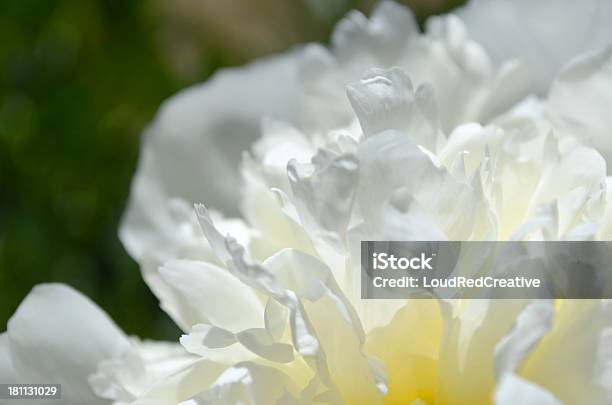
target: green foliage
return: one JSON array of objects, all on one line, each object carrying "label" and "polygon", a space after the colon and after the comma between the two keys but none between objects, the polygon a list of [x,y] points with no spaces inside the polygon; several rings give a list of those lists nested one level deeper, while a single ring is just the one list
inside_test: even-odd
[{"label": "green foliage", "polygon": [[154,46],[155,28],[144,3],[129,1],[56,1],[4,0],[0,6],[0,160],[0,324],[4,325],[28,291],[37,283],[59,281],[72,285],[101,305],[128,333],[156,337],[173,337],[178,333],[158,308],[155,299],[142,281],[137,267],[125,253],[117,238],[117,228],[137,159],[140,133],[163,100],[185,84],[173,81]]}]

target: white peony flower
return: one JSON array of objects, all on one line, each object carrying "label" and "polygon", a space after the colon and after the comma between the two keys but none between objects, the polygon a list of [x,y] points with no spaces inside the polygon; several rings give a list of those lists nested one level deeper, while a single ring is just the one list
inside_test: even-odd
[{"label": "white peony flower", "polygon": [[[612,308],[608,301],[492,300],[363,300],[359,298],[360,240],[608,240],[612,233],[612,183],[607,176],[612,151],[607,136],[612,126],[605,107],[612,104],[612,48],[603,48],[607,26],[589,28],[596,33],[556,54],[560,40],[525,18],[507,20],[507,24],[527,24],[517,41],[543,37],[532,45],[550,58],[545,68],[537,53],[511,45],[512,36],[495,48],[495,36],[510,32],[490,22],[503,21],[498,13],[513,9],[532,17],[574,8],[548,1],[541,4],[476,1],[454,15],[431,18],[421,35],[409,11],[391,2],[382,2],[369,19],[354,11],[337,25],[330,50],[314,44],[236,71],[222,72],[209,83],[186,91],[166,104],[147,135],[120,236],[164,310],[184,332],[179,345],[130,340],[85,298],[61,285],[37,287],[21,305],[0,341],[0,376],[3,381],[30,382],[33,378],[64,384],[65,403],[105,402],[144,404],[394,404],[511,404],[612,403]],[[602,22],[610,21],[608,6],[587,0],[584,8],[600,12]],[[561,72],[547,89],[551,72]],[[486,47],[469,39],[473,31]],[[589,52],[560,67],[582,50]],[[208,210],[199,200],[223,212]],[[38,359],[51,359],[40,368]]]},{"label": "white peony flower", "polygon": [[[592,355],[607,348],[606,336],[612,326],[607,302],[562,302],[557,309],[551,301],[503,300],[458,302],[434,301],[361,301],[357,295],[359,240],[428,239],[473,240],[598,238],[607,235],[606,163],[597,151],[557,132],[542,112],[523,104],[486,126],[467,124],[458,126],[447,139],[435,131],[436,115],[433,100],[420,105],[408,77],[400,69],[370,71],[363,80],[348,87],[348,94],[363,131],[341,130],[309,137],[282,123],[266,123],[263,138],[254,145],[253,157],[245,156],[243,212],[249,226],[233,228],[242,243],[220,233],[204,206],[196,206],[199,221],[215,257],[211,261],[205,246],[199,260],[174,260],[161,267],[158,296],[169,313],[178,314],[177,324],[189,324],[185,314],[201,319],[180,341],[189,352],[230,367],[195,398],[202,403],[273,403],[281,400],[310,403],[325,397],[330,403],[412,403],[487,403],[493,395],[498,403],[527,402],[572,403],[588,398],[590,403],[606,403],[611,387],[603,377],[609,370],[609,357]],[[584,322],[585,342],[565,334],[578,331],[569,325]],[[572,363],[578,368],[562,375],[560,366]],[[196,236],[196,224],[186,218],[183,224]],[[298,150],[295,161],[285,151]]]}]

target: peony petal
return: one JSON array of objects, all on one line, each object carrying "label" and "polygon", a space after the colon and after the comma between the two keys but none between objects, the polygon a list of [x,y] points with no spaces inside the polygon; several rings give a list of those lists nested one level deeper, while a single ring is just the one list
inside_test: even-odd
[{"label": "peony petal", "polygon": [[558,305],[556,317],[553,327],[527,359],[521,371],[521,375],[550,391],[565,404],[578,403],[601,404],[608,403],[609,393],[609,386],[602,386],[600,381],[602,361],[598,356],[602,353],[599,345],[607,342],[602,338],[604,333],[612,326],[612,318],[609,303],[598,300],[561,300]]},{"label": "peony petal", "polygon": [[291,192],[287,175],[287,165],[290,160],[294,159],[301,162],[308,162],[315,153],[315,150],[308,137],[292,126],[288,123],[266,119],[262,122],[262,137],[252,146],[253,157],[261,166],[261,174],[269,188],[279,189],[287,193]]},{"label": "peony petal", "polygon": [[[443,168],[437,167],[428,154],[418,147],[411,138],[395,131],[387,131],[368,138],[360,144],[358,155],[360,166],[360,174],[357,200],[364,218],[367,232],[363,240],[376,240],[385,230],[381,228],[381,224],[392,224],[392,221],[385,221],[382,217],[388,212],[386,204],[390,199],[392,208],[399,211],[418,210],[427,213],[428,218],[422,218],[418,222],[433,223],[450,239],[461,240],[474,231],[478,215],[489,215],[486,211],[481,214],[482,206],[478,201],[479,196],[474,188],[453,177]],[[437,230],[415,230],[407,229],[407,235],[424,234],[423,240],[427,240],[427,234],[440,234]]]},{"label": "peony petal", "polygon": [[[167,233],[173,237],[157,248],[154,254],[148,254],[141,259],[139,264],[144,281],[158,299],[162,308],[184,331],[188,331],[193,320],[198,318],[184,298],[173,289],[161,276],[159,269],[162,264],[175,259],[195,259],[218,264],[219,260],[215,256],[214,248],[202,240],[202,230],[192,206],[188,206],[183,200],[172,200],[170,204],[173,212],[172,216],[176,222],[168,226]],[[222,217],[217,213],[212,213],[221,231],[230,233],[243,243],[248,244],[250,239],[250,231],[242,220],[236,219],[227,219]]]},{"label": "peony petal", "polygon": [[382,1],[374,10],[369,19],[357,11],[352,11],[335,26],[331,40],[334,51],[338,58],[343,61],[363,55],[373,55],[379,58],[386,65],[392,64],[397,57],[397,50],[402,48],[408,40],[418,36],[419,30],[417,23],[410,9],[399,5],[391,1]]},{"label": "peony petal", "polygon": [[235,344],[237,341],[235,335],[228,331],[208,325],[202,324],[197,324],[192,327],[189,333],[181,336],[180,341],[181,345],[190,353],[201,356],[202,358],[213,361],[220,364],[231,364],[252,359],[256,357],[253,353],[248,350],[241,345]]},{"label": "peony petal", "polygon": [[473,0],[456,12],[467,26],[470,36],[484,47],[498,65],[510,59],[519,59],[525,62],[533,69],[534,88],[541,95],[546,94],[550,81],[571,58],[585,51],[595,49],[608,44],[612,36],[612,2],[597,0],[587,0],[578,2],[570,0],[544,0],[535,2],[530,0]]},{"label": "peony petal", "polygon": [[[597,355],[598,361],[596,372],[598,376],[599,384],[604,391],[604,395],[608,402],[612,402],[612,326],[607,326],[602,332],[600,336],[599,347]],[[608,301],[605,305],[606,305],[609,316],[612,316],[612,302]]]},{"label": "peony petal", "polygon": [[306,298],[311,301],[316,301],[325,295],[327,291],[326,283],[330,275],[329,269],[314,257],[293,249],[284,249],[266,260],[262,265],[278,278],[283,287],[294,292],[300,297]]},{"label": "peony petal", "polygon": [[225,370],[211,387],[205,391],[200,393],[194,398],[197,404],[209,404],[213,403],[226,404],[277,404],[287,393],[297,397],[299,390],[295,383],[283,372],[273,368],[249,362],[243,362],[235,365]]},{"label": "peony petal", "polygon": [[165,231],[170,219],[164,208],[170,198],[181,198],[189,202],[203,201],[226,213],[237,215],[240,189],[239,164],[242,154],[259,135],[260,120],[263,116],[290,119],[296,116],[297,70],[298,51],[258,61],[244,68],[222,70],[206,83],[183,91],[164,104],[155,120],[146,133],[137,172],[133,180],[130,199],[120,227],[120,237],[131,256],[140,261],[146,253],[154,253],[156,247],[163,247],[166,239],[172,235]]},{"label": "peony petal", "polygon": [[522,363],[527,355],[539,342],[545,334],[549,332],[552,327],[554,312],[553,302],[550,300],[536,300],[529,304],[518,316],[511,331],[499,342],[495,348],[495,367],[496,377],[498,381],[502,380],[505,374],[515,372]]},{"label": "peony petal", "polygon": [[299,164],[294,160],[290,161],[287,170],[294,197],[296,208],[304,228],[308,231],[316,246],[320,249],[317,242],[322,240],[342,252],[344,247],[341,237],[347,229],[353,205],[358,178],[359,165],[354,155],[346,154],[338,156],[332,152],[321,150],[312,159],[312,164]]},{"label": "peony petal", "polygon": [[[362,331],[344,318],[344,314],[339,310],[336,302],[329,295],[313,303],[304,300],[302,308],[310,324],[310,328],[315,332],[318,345],[313,369],[327,387],[339,393],[345,403],[355,403],[382,404],[382,395],[378,387],[377,373],[373,370],[367,356],[362,352],[363,340]],[[352,370],[348,374],[347,370]]]},{"label": "peony petal", "polygon": [[[180,323],[190,326],[200,323],[210,324],[230,331],[234,333],[249,328],[263,326],[263,304],[252,289],[226,270],[206,262],[183,260],[177,260],[166,263],[159,271],[162,278],[180,299],[182,306],[178,311],[183,317]],[[226,304],[231,301],[231,305]]]},{"label": "peony petal", "polygon": [[188,366],[192,365],[198,358],[186,352],[180,345],[175,343],[142,341],[132,338],[132,347],[119,357],[102,361],[98,366],[96,373],[89,378],[90,385],[99,397],[111,399],[117,403],[131,403],[147,392],[153,386]]},{"label": "peony petal", "polygon": [[606,177],[606,163],[598,151],[590,147],[583,146],[578,143],[574,143],[569,151],[556,157],[545,169],[537,187],[533,192],[531,199],[531,204],[532,208],[541,204],[547,203],[555,198],[567,198],[567,194],[574,189],[578,187],[585,188],[588,192],[592,191],[599,190]]},{"label": "peony petal", "polygon": [[0,336],[0,381],[5,384],[17,383],[19,379],[17,374],[13,367],[10,350],[8,337],[8,333],[2,333]]},{"label": "peony petal", "polygon": [[[331,270],[315,257],[293,249],[285,249],[265,262],[264,266],[270,270],[287,289],[283,302],[291,311],[291,328],[295,347],[325,384],[333,393],[337,392],[346,402],[350,403],[358,398],[368,403],[377,403],[380,397],[374,374],[367,359],[360,350],[364,340],[364,334],[358,317],[331,275]],[[347,368],[353,370],[350,375],[346,373]],[[335,325],[332,331],[328,325]],[[354,384],[360,386],[356,391]]]},{"label": "peony petal", "polygon": [[493,394],[495,385],[495,378],[493,364],[495,346],[511,329],[512,323],[528,303],[528,300],[510,299],[502,299],[457,301],[455,310],[456,314],[452,315],[447,311],[443,311],[445,332],[443,336],[438,363],[444,365],[439,371],[438,380],[437,399],[443,402],[453,402],[453,398],[461,398],[461,403],[488,403]]},{"label": "peony petal", "polygon": [[[310,121],[319,123],[319,129],[330,129],[347,126],[351,123],[352,115],[345,96],[341,91],[347,84],[361,79],[365,71],[375,67],[386,69],[399,67],[407,72],[414,84],[430,83],[416,92],[421,106],[436,112],[436,118],[443,130],[449,132],[460,123],[474,121],[484,122],[504,111],[530,93],[524,67],[519,62],[509,62],[501,66],[496,73],[485,51],[476,43],[468,38],[462,22],[456,16],[450,15],[432,17],[428,20],[426,32],[421,35],[415,27],[411,14],[401,6],[388,1],[381,3],[370,19],[357,12],[352,12],[340,23],[332,40],[333,45],[331,53],[321,47],[311,46],[304,54],[302,76],[304,83],[304,110]],[[438,102],[434,106],[430,102],[434,91]]]},{"label": "peony petal", "polygon": [[281,343],[276,343],[266,329],[254,328],[241,332],[236,335],[237,339],[243,346],[259,356],[270,361],[282,363],[288,363],[294,360],[293,349],[292,345]]},{"label": "peony petal", "polygon": [[159,381],[150,388],[148,392],[143,395],[132,404],[135,405],[172,405],[181,403],[189,400],[199,393],[203,387],[208,387],[216,380],[226,367],[211,360],[203,359],[185,367],[166,378]]},{"label": "peony petal", "polygon": [[216,327],[202,324],[194,325],[189,335],[182,335],[181,342],[190,353],[194,353],[206,358],[221,362],[228,361],[241,361],[248,360],[254,357],[246,353],[238,347],[228,348],[237,342],[255,355],[274,362],[285,363],[293,361],[293,349],[291,345],[275,342],[266,329],[260,328],[248,329],[235,334],[229,331]]},{"label": "peony petal", "polygon": [[505,375],[495,393],[494,401],[495,405],[514,405],[518,404],[525,405],[562,405],[562,403],[549,392],[533,383],[526,380],[512,373],[509,373]]},{"label": "peony petal", "polygon": [[387,70],[373,69],[366,74],[363,80],[349,85],[347,91],[350,102],[358,117],[364,133],[368,137],[387,130],[396,130],[410,136],[418,143],[431,150],[435,144],[438,126],[433,88],[420,86],[415,93],[410,80],[405,72],[398,68]]},{"label": "peony petal", "polygon": [[548,100],[548,113],[553,123],[556,128],[577,138],[598,150],[605,158],[608,169],[608,173],[612,173],[612,117],[610,113],[610,106],[612,102],[612,45],[606,48],[597,50],[580,56],[568,64],[552,84]]},{"label": "peony petal", "polygon": [[345,321],[353,326],[360,340],[364,339],[359,318],[337,283],[330,268],[316,257],[294,249],[283,249],[265,261],[264,266],[279,279],[284,288],[297,294],[297,296],[313,302],[325,297],[329,298]]},{"label": "peony petal", "polygon": [[202,339],[202,344],[206,347],[212,349],[223,348],[229,346],[237,342],[235,335],[231,332],[214,326],[199,324],[194,326],[194,329],[199,326],[201,328],[200,332],[204,332],[204,336]]},{"label": "peony petal", "polygon": [[264,315],[265,327],[275,341],[281,340],[285,332],[289,314],[287,308],[283,306],[276,300],[272,298],[269,298],[266,305]]},{"label": "peony petal", "polygon": [[436,377],[442,332],[442,320],[437,300],[421,299],[404,301],[398,300],[403,306],[388,324],[374,330],[370,333],[365,347],[368,354],[375,356],[384,363],[388,377],[388,385],[389,391],[384,400],[390,403],[409,403],[412,399],[420,397],[432,402],[435,389]]},{"label": "peony petal", "polygon": [[88,377],[95,372],[100,362],[117,356],[129,347],[128,339],[107,316],[87,298],[69,287],[61,284],[43,284],[35,287],[24,300],[8,323],[8,340],[13,365],[20,378],[20,382],[29,383],[53,383],[62,384],[62,403],[78,405],[85,404],[104,404],[109,402],[96,397],[88,383]]},{"label": "peony petal", "polygon": [[[196,204],[196,209],[202,228],[210,243],[220,260],[224,261],[232,273],[247,285],[263,294],[275,299],[289,310],[293,343],[296,350],[305,358],[312,358],[316,364],[324,364],[324,354],[319,351],[319,343],[301,302],[294,292],[287,290],[276,276],[261,264],[251,259],[244,247],[231,238],[223,238],[212,222],[204,205]],[[190,344],[195,343],[190,340]]]},{"label": "peony petal", "polygon": [[[272,187],[267,183],[264,173],[265,167],[260,168],[247,156],[243,162],[242,170],[244,181],[244,197],[241,204],[241,211],[250,224],[258,230],[259,238],[255,238],[254,242],[249,246],[254,254],[258,254],[258,259],[263,260],[274,252],[285,247],[294,247],[306,251],[313,251],[312,243],[308,235],[300,224],[298,216],[294,215],[293,209],[287,206],[282,193],[278,188]],[[287,164],[284,168],[284,175],[288,184],[287,173]],[[285,193],[291,193],[290,187]]]},{"label": "peony petal", "polygon": [[[360,144],[358,153],[360,168],[359,188],[357,198],[366,222],[378,223],[381,208],[385,202],[395,190],[403,186],[411,192],[415,192],[422,182],[435,183],[442,175],[442,170],[437,169],[429,157],[421,151],[413,140],[401,133],[393,131],[388,131],[369,138]],[[406,173],[411,173],[411,176],[406,176]],[[386,181],[379,181],[382,177]]]}]

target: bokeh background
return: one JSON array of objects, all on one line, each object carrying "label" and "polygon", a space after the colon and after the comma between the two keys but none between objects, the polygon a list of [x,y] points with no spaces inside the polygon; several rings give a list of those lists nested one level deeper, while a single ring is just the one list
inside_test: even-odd
[{"label": "bokeh background", "polygon": [[[164,0],[142,1],[107,0],[1,0],[0,5],[0,332],[23,298],[36,283],[56,281],[72,285],[98,303],[127,333],[150,338],[175,340],[180,332],[162,311],[142,280],[136,264],[127,256],[117,237],[117,228],[128,194],[131,177],[136,167],[141,133],[162,101],[184,87],[206,80],[218,68],[242,64],[256,57],[282,51],[296,44],[312,41],[327,42],[332,27],[348,10],[356,8],[368,13],[376,0]],[[413,10],[421,24],[428,15],[444,12],[460,4],[461,0],[404,0]]]}]

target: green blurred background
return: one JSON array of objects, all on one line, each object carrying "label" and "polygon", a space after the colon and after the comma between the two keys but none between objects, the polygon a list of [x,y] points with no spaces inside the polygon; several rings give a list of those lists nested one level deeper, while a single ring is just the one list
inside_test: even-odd
[{"label": "green blurred background", "polygon": [[[326,42],[333,24],[352,7],[369,11],[375,0],[163,0],[147,1],[101,0],[2,0],[0,8],[0,332],[23,298],[36,283],[56,281],[72,285],[98,303],[127,333],[150,338],[174,340],[180,332],[159,308],[155,299],[142,281],[137,265],[128,257],[117,238],[117,229],[138,157],[140,135],[162,101],[184,87],[204,80],[220,67],[238,65],[259,56],[281,51],[295,44],[310,41]],[[437,0],[406,0],[421,22],[428,15],[448,10],[459,1]]]}]

